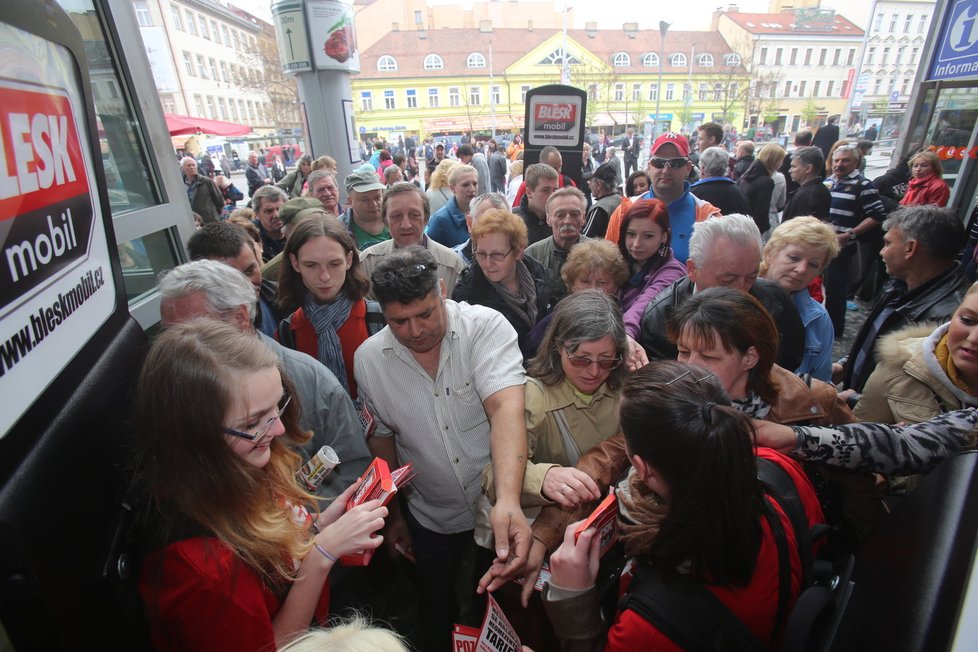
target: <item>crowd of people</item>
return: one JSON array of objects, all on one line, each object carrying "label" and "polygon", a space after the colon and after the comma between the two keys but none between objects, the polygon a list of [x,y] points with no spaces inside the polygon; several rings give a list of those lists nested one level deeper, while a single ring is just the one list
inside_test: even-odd
[{"label": "crowd of people", "polygon": [[[634,132],[589,144],[580,158],[547,146],[525,167],[522,141],[461,143],[447,157],[444,145],[378,142],[365,163],[338,180],[335,160],[301,155],[294,170],[275,180],[254,151],[247,156],[249,207],[232,209],[224,190],[186,158],[180,166],[200,227],[187,244],[192,259],[160,277],[162,332],[153,342],[136,390],[135,421],[141,443],[135,471],[145,493],[147,554],[139,582],[157,649],[309,649],[318,638],[376,636],[392,649],[448,650],[454,624],[479,625],[490,590],[529,649],[679,649],[690,645],[632,598],[602,614],[610,596],[655,590],[708,592],[756,646],[776,648],[813,554],[832,560],[850,552],[945,457],[973,445],[978,395],[978,294],[959,259],[966,240],[962,219],[949,210],[939,159],[924,150],[905,159],[905,178],[882,191],[859,173],[862,150],[829,134],[799,132],[790,154],[775,143],[731,142],[729,130],[709,122],[691,136],[667,132],[650,143],[647,169],[637,169],[642,145]],[[411,462],[416,475],[385,508],[376,500],[346,509],[357,480],[376,456],[393,469]],[[883,268],[868,316],[846,358],[832,357],[857,279],[878,263]],[[618,499],[617,546],[602,559],[595,531],[574,532],[612,486]],[[340,457],[339,467],[315,490],[296,482],[297,469],[327,444]],[[762,468],[786,477],[796,508],[758,479]],[[352,612],[388,623],[403,639],[360,621],[322,632]],[[338,560],[366,549],[377,552],[367,567],[341,565]],[[818,523],[831,527],[828,541],[812,543],[807,531]],[[562,172],[580,165],[586,189]]]}]

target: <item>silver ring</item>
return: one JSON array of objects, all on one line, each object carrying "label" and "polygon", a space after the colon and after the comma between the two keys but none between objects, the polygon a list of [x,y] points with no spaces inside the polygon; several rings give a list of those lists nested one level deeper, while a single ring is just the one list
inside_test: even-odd
[{"label": "silver ring", "polygon": [[562,494],[567,493],[565,492],[569,489],[569,485],[565,484],[562,484],[561,491]]}]

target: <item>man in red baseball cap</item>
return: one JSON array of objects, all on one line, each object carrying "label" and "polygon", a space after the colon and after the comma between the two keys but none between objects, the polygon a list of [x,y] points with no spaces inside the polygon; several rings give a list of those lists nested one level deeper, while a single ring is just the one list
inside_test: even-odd
[{"label": "man in red baseball cap", "polygon": [[668,132],[659,136],[652,144],[648,170],[651,180],[651,189],[642,197],[658,199],[666,204],[670,219],[673,252],[676,259],[685,264],[688,257],[688,245],[694,223],[704,220],[711,216],[720,216],[719,209],[689,193],[690,184],[685,180],[693,166],[689,158],[689,142],[683,134]]}]

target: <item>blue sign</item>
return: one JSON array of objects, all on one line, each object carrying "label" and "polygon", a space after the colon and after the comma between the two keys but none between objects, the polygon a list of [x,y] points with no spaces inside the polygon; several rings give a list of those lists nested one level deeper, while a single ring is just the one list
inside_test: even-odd
[{"label": "blue sign", "polygon": [[957,0],[949,5],[941,30],[928,78],[930,80],[978,77],[978,0]]}]

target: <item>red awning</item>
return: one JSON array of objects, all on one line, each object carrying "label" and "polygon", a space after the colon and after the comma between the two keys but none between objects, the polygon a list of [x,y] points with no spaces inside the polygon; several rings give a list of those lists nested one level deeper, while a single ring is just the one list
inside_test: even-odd
[{"label": "red awning", "polygon": [[188,135],[199,133],[210,135],[227,136],[243,136],[251,133],[252,129],[247,126],[229,122],[169,114],[164,114],[168,130],[171,136]]}]

